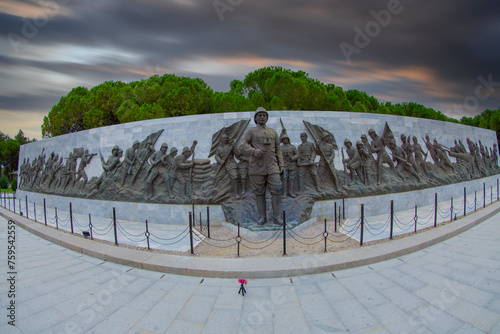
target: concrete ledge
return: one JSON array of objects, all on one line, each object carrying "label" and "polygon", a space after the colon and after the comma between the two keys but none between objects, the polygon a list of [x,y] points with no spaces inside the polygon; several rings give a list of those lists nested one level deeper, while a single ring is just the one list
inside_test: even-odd
[{"label": "concrete ledge", "polygon": [[304,275],[346,269],[378,262],[399,257],[433,245],[455,236],[477,225],[500,211],[500,202],[495,202],[487,207],[451,223],[403,238],[369,246],[344,251],[292,257],[245,258],[210,258],[191,256],[182,256],[157,253],[105,244],[82,238],[63,232],[33,221],[0,207],[0,214],[7,219],[15,221],[17,225],[33,234],[74,251],[108,261],[148,270],[183,275],[206,277],[229,278],[272,278]]}]

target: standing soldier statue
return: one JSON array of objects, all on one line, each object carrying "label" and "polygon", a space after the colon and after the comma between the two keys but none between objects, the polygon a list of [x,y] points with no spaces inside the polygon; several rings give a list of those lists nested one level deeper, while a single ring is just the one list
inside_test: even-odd
[{"label": "standing soldier statue", "polygon": [[374,159],[373,156],[369,150],[363,143],[362,141],[357,141],[356,144],[357,151],[361,161],[363,177],[365,185],[369,185],[372,172],[372,168]]},{"label": "standing soldier statue", "polygon": [[363,176],[361,159],[360,157],[357,148],[354,148],[351,141],[347,137],[344,141],[344,145],[347,147],[346,151],[349,158],[342,160],[348,170],[350,171],[350,180],[349,184],[354,181],[354,175],[356,174],[362,183],[364,183],[364,176]]},{"label": "standing soldier statue", "polygon": [[304,132],[300,134],[301,143],[298,147],[298,152],[299,156],[297,161],[298,171],[298,179],[299,193],[304,192],[304,179],[306,175],[306,172],[310,174],[317,192],[320,193],[319,184],[319,180],[317,168],[316,164],[314,163],[317,153],[315,146],[312,142],[307,141],[307,133]]},{"label": "standing soldier statue", "polygon": [[413,145],[412,145],[414,152],[415,161],[417,166],[418,167],[424,172],[427,177],[429,177],[428,169],[426,160],[428,153],[424,152],[421,146],[418,142],[418,138],[414,135],[412,139],[413,141]]},{"label": "standing soldier statue", "polygon": [[123,185],[124,184],[127,177],[127,175],[131,175],[135,174],[135,166],[136,162],[137,150],[138,150],[140,145],[139,141],[135,140],[132,147],[127,149],[125,153],[124,159],[122,163],[122,174],[121,185]]},{"label": "standing soldier statue", "polygon": [[167,192],[170,198],[173,198],[173,195],[171,191],[171,181],[168,173],[170,165],[168,164],[167,157],[168,143],[162,143],[160,150],[152,154],[150,158],[151,165],[147,172],[147,176],[145,184],[146,195],[150,198],[152,198],[154,194],[153,184],[157,176],[161,176],[163,180],[166,185]]},{"label": "standing soldier statue", "polygon": [[75,179],[77,164],[77,159],[76,154],[72,153],[69,153],[69,155],[66,166],[66,172],[65,170],[66,177],[64,187],[64,191],[69,184],[71,181],[73,187],[75,183]]},{"label": "standing soldier statue", "polygon": [[281,218],[281,187],[282,189],[280,174],[283,173],[284,167],[283,159],[281,149],[277,132],[273,129],[267,127],[268,115],[267,111],[263,108],[259,107],[254,116],[254,120],[257,126],[248,130],[245,135],[240,146],[241,152],[249,157],[249,175],[252,188],[256,196],[256,203],[259,217],[258,224],[263,225],[267,223],[266,212],[266,188],[269,187],[272,196],[273,220],[274,224],[282,225]]},{"label": "standing soldier statue", "polygon": [[174,167],[176,171],[175,178],[176,176],[176,181],[180,183],[181,190],[180,195],[183,198],[191,198],[192,192],[192,169],[195,163],[191,160],[188,161],[189,157],[193,154],[197,141],[195,140],[190,148],[186,146],[183,150],[181,154],[175,157],[174,162]]},{"label": "standing soldier statue", "polygon": [[289,137],[287,134],[284,128],[280,136],[280,141],[282,144],[281,148],[283,157],[284,164],[283,181],[283,197],[285,198],[287,195],[292,198],[296,198],[295,187],[295,181],[297,173],[296,174],[297,165],[296,161],[298,158],[298,152],[296,147],[290,143]]}]

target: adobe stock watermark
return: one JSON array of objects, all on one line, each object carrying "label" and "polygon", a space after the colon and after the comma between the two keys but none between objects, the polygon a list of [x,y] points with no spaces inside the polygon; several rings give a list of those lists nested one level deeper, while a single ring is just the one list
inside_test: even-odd
[{"label": "adobe stock watermark", "polygon": [[[113,300],[113,294],[128,285],[134,280],[134,276],[128,275],[124,272],[120,273],[113,271],[111,273],[114,278],[109,279],[106,284],[101,285],[101,287],[95,294],[85,297],[77,307],[77,314],[80,316],[83,323],[90,323],[95,319],[96,315],[102,313],[105,306],[109,305]],[[84,329],[77,322],[72,320],[65,324],[65,333],[70,334],[76,334],[83,333]]]},{"label": "adobe stock watermark", "polygon": [[228,12],[233,12],[235,8],[241,4],[244,0],[214,0],[212,4],[213,4],[215,10],[220,20],[220,21],[224,21],[224,13]]},{"label": "adobe stock watermark", "polygon": [[[240,332],[246,334],[253,334],[261,332],[260,326],[267,324],[266,319],[274,316],[273,314],[276,309],[290,300],[285,293],[286,292],[278,286],[271,290],[269,299],[259,299],[252,302],[252,304],[255,310],[243,316]],[[287,286],[295,284],[305,284],[310,276],[310,269],[318,267],[321,263],[321,254],[312,254],[301,261],[299,268],[299,272],[293,278],[287,277],[281,277],[282,286]],[[322,328],[326,328],[325,324]],[[257,330],[253,328],[260,328]]]},{"label": "adobe stock watermark", "polygon": [[391,22],[394,15],[400,14],[403,10],[403,6],[399,0],[389,0],[387,4],[387,9],[383,9],[377,12],[374,9],[369,12],[374,19],[366,23],[363,29],[357,26],[354,27],[355,34],[353,40],[353,45],[346,42],[341,42],[339,46],[347,62],[350,63],[352,55],[361,53],[362,50],[369,46],[373,38],[375,38],[380,35],[382,28],[386,28]]},{"label": "adobe stock watermark", "polygon": [[70,0],[38,0],[37,3],[41,9],[38,11],[29,18],[23,17],[20,19],[22,24],[19,33],[8,32],[7,37],[15,53],[18,54],[22,45],[27,44],[38,35],[40,29],[47,25],[50,19],[59,13],[61,9],[61,5],[67,4]]},{"label": "adobe stock watermark", "polygon": [[423,306],[419,308],[416,312],[418,315],[416,321],[414,314],[410,319],[409,324],[416,327],[420,327],[417,331],[412,331],[412,333],[427,333],[428,329],[425,325],[429,326],[432,323],[440,318],[447,308],[454,304],[457,299],[460,298],[461,293],[466,287],[463,285],[456,282],[451,282],[447,280],[444,280],[445,288],[441,290],[438,296],[428,303],[434,307]]},{"label": "adobe stock watermark", "polygon": [[465,111],[470,114],[474,114],[478,112],[480,105],[480,101],[484,101],[491,97],[495,91],[495,87],[500,87],[500,82],[493,81],[492,74],[489,74],[487,79],[481,75],[476,78],[479,82],[474,91],[474,95],[470,95],[465,97],[462,104],[453,104],[452,110],[448,110],[449,113],[461,114]]}]

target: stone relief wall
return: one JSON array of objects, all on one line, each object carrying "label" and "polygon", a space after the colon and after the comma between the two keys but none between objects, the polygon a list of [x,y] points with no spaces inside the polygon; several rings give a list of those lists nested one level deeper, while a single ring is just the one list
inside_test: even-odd
[{"label": "stone relief wall", "polygon": [[[252,226],[259,222],[259,214],[248,171],[249,162],[252,158],[241,144],[249,129],[254,128],[254,112],[190,116],[137,122],[79,132],[21,146],[19,176],[19,190],[60,196],[110,201],[168,204],[220,204],[228,222]],[[395,116],[341,112],[269,111],[266,126],[279,134],[281,162],[281,209],[286,210],[288,222],[295,225],[307,220],[316,201],[377,195],[415,190],[478,179],[499,173],[496,132],[451,123]],[[272,197],[268,192],[267,217],[277,217],[272,212]]]}]

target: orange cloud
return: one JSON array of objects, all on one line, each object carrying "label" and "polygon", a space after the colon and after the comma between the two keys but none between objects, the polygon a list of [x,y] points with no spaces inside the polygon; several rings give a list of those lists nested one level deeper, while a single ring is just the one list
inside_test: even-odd
[{"label": "orange cloud", "polygon": [[68,15],[68,13],[64,8],[60,6],[55,2],[50,2],[51,5],[44,6],[35,4],[20,3],[16,1],[10,0],[3,0],[0,3],[0,12],[15,16],[22,17],[31,18],[36,17],[42,15],[46,15],[50,18],[56,15]]},{"label": "orange cloud", "polygon": [[382,82],[393,82],[395,83],[404,81],[407,84],[413,86],[415,90],[424,95],[439,98],[458,98],[461,96],[455,92],[454,84],[442,80],[433,69],[423,66],[410,66],[395,68],[387,68],[373,62],[364,62],[354,65],[343,62],[337,62],[342,66],[336,69],[336,75],[325,77],[331,82],[344,84],[350,86],[354,86],[362,84]]}]

